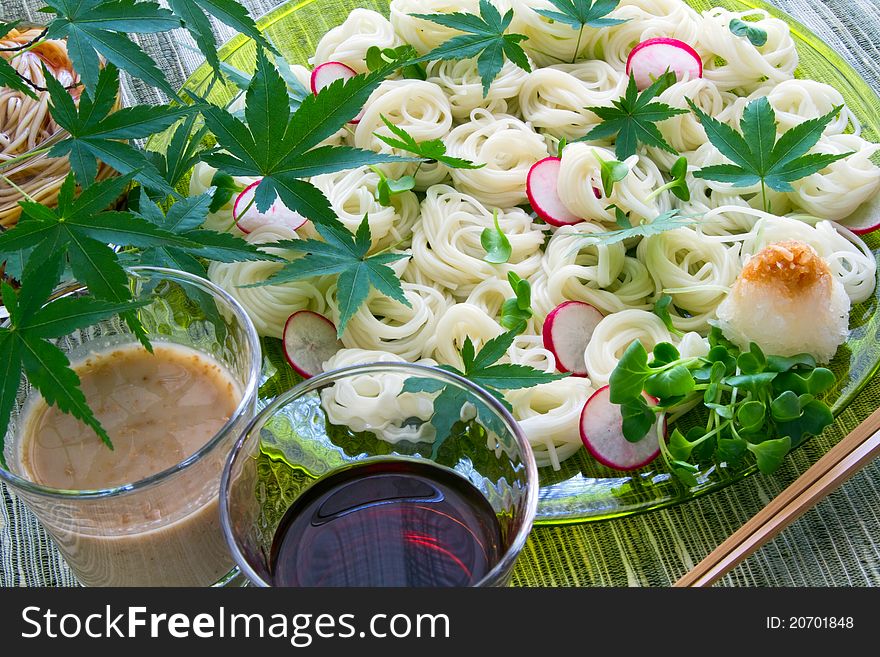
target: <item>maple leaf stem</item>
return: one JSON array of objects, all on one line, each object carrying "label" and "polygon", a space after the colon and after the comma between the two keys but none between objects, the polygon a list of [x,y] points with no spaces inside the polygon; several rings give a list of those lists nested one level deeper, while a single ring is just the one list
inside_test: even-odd
[{"label": "maple leaf stem", "polygon": [[768,202],[765,181],[762,177],[761,182],[761,190],[762,194],[763,208],[765,212],[769,212],[768,206]]},{"label": "maple leaf stem", "polygon": [[565,59],[544,51],[539,50],[532,48],[530,49],[536,53],[556,60],[561,63],[565,63]]},{"label": "maple leaf stem", "polygon": [[388,253],[396,249],[407,241],[406,239],[401,239],[396,242],[377,252],[371,255],[370,257],[374,257]]},{"label": "maple leaf stem", "polygon": [[571,62],[572,64],[576,63],[578,56],[584,32],[586,25],[582,24],[578,34],[578,36],[573,56]]}]

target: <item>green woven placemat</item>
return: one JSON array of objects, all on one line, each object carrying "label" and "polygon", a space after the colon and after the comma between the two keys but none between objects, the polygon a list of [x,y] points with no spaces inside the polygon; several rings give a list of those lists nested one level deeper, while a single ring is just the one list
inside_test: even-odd
[{"label": "green woven placemat", "polygon": [[[880,381],[875,380],[859,395],[830,431],[796,451],[773,477],[756,476],[700,500],[647,515],[576,526],[535,529],[518,564],[513,582],[527,586],[665,586],[676,580],[763,507],[880,404]],[[880,462],[875,462],[723,579],[722,586],[855,586],[880,585]],[[880,89],[880,2],[876,0],[769,0],[798,19],[842,54],[875,89]],[[32,515],[0,485],[5,504],[0,505],[0,585],[73,585],[77,583]],[[181,45],[188,37],[177,34],[144,37],[139,43],[163,65],[172,84],[180,87],[199,62],[197,55]],[[0,19],[27,18],[38,21],[42,0],[2,0]],[[128,97],[139,102],[157,102],[155,92],[136,82],[126,89]],[[260,15],[281,3],[273,0],[244,0],[254,15]],[[217,31],[222,40],[235,34],[221,26]]]}]

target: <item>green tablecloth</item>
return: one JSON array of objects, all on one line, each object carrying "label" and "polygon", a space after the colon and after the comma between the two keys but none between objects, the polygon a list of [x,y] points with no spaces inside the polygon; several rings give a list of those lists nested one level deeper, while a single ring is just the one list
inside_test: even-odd
[{"label": "green tablecloth", "polygon": [[[642,516],[576,526],[535,529],[516,569],[515,584],[531,586],[666,586],[676,580],[778,494],[880,404],[880,381],[875,380],[843,414],[834,428],[795,452],[774,476],[756,476],[703,499],[674,508]],[[722,586],[855,586],[880,585],[880,461],[876,461],[722,580]],[[793,15],[841,53],[876,89],[880,89],[880,0],[769,0],[773,4]],[[0,585],[73,585],[75,580],[29,512],[3,492],[7,504],[0,505]],[[174,85],[180,86],[199,63],[198,56],[180,45],[188,37],[178,34],[142,37],[142,46],[156,56]],[[42,0],[2,0],[0,19],[38,18]],[[155,92],[138,83],[128,86],[128,97],[142,103],[156,100]],[[244,0],[257,17],[280,4],[280,0]],[[221,25],[217,30],[223,40],[235,35]]]}]

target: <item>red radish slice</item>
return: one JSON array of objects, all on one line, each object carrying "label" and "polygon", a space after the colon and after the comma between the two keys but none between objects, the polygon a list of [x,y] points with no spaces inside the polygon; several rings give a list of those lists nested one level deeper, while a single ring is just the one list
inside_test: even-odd
[{"label": "red radish slice", "polygon": [[[657,428],[655,424],[643,439],[635,443],[629,442],[623,435],[620,406],[610,402],[610,386],[604,386],[594,393],[587,401],[581,414],[580,423],[581,438],[590,454],[601,463],[616,470],[627,471],[637,469],[646,465],[655,459],[660,451]],[[656,399],[644,394],[649,403],[656,403]]]},{"label": "red radish slice", "polygon": [[260,180],[250,185],[237,196],[233,208],[233,218],[237,226],[243,233],[248,234],[260,226],[271,224],[284,224],[295,230],[303,226],[307,220],[298,213],[287,208],[278,197],[266,213],[260,212],[253,202],[256,188],[260,184]]},{"label": "red radish slice", "polygon": [[556,157],[548,157],[538,162],[531,167],[527,177],[527,196],[535,212],[549,224],[557,227],[580,223],[584,221],[568,210],[559,196],[557,187],[561,163],[561,159]]},{"label": "red radish slice", "polygon": [[557,369],[561,372],[569,372],[575,376],[588,376],[584,358],[584,352],[595,328],[604,317],[601,312],[589,304],[578,301],[567,301],[556,307],[546,318],[543,325],[542,334],[544,346],[555,355]]},{"label": "red radish slice", "polygon": [[870,213],[865,213],[859,217],[851,217],[835,222],[840,226],[848,229],[853,233],[857,235],[864,235],[880,229],[880,215],[873,215]]},{"label": "red radish slice", "polygon": [[312,94],[317,94],[322,89],[339,79],[351,79],[357,75],[355,70],[341,62],[332,61],[317,66],[312,72],[310,82]]},{"label": "red radish slice", "polygon": [[[311,90],[313,94],[317,95],[319,91],[339,79],[347,80],[356,76],[357,72],[352,68],[341,62],[332,61],[317,66],[312,72],[310,82]],[[362,117],[363,111],[357,116],[349,122],[356,125]]]},{"label": "red radish slice", "polygon": [[294,370],[303,377],[309,378],[323,371],[323,364],[344,347],[337,337],[337,329],[331,321],[322,315],[308,310],[303,310],[295,313],[288,318],[283,331],[283,346],[286,358]]},{"label": "red radish slice", "polygon": [[674,71],[678,80],[702,78],[703,66],[700,56],[691,46],[684,42],[674,38],[658,37],[643,41],[633,48],[628,57],[625,71],[628,76],[632,73],[639,91],[645,89],[668,70]]}]

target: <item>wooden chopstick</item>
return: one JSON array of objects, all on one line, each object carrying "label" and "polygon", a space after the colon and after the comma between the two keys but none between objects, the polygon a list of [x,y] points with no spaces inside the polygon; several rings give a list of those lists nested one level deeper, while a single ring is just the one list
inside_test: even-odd
[{"label": "wooden chopstick", "polygon": [[776,536],[785,528],[842,484],[880,453],[880,409],[878,409],[844,438],[762,510],[747,522],[702,561],[672,586],[679,587],[706,587],[711,585],[759,548]]}]

